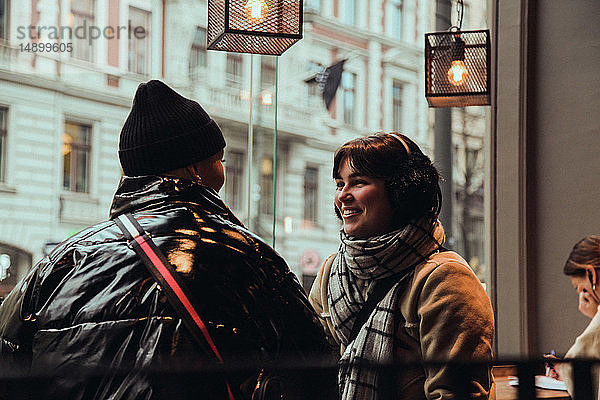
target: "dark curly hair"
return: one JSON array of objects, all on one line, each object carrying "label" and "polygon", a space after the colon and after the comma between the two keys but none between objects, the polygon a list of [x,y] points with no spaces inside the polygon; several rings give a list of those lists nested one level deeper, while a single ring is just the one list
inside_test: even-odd
[{"label": "dark curly hair", "polygon": [[[333,179],[340,179],[339,171],[343,162],[348,158],[351,169],[365,176],[384,179],[386,191],[394,212],[393,228],[398,229],[412,221],[428,215],[436,219],[441,209],[442,197],[439,182],[440,177],[439,173],[431,161],[420,149],[416,143],[403,134],[394,133],[378,133],[352,140],[339,147],[334,155],[333,174]],[[341,220],[340,211],[334,206],[336,214]]]},{"label": "dark curly hair", "polygon": [[589,235],[577,242],[574,246],[565,264],[563,271],[565,275],[572,276],[581,276],[585,275],[587,266],[591,266],[596,269],[600,269],[600,235]]}]

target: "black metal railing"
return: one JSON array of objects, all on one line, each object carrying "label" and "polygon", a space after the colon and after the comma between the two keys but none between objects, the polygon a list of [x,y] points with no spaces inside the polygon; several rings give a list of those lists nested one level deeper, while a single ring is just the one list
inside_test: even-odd
[{"label": "black metal railing", "polygon": [[[199,379],[205,381],[230,379],[226,377],[250,376],[261,369],[280,372],[285,376],[293,376],[309,385],[314,385],[314,377],[318,376],[322,385],[336,386],[337,365],[329,360],[288,360],[284,362],[260,364],[242,363],[223,365],[192,362],[171,362],[167,365],[161,365],[136,370],[140,376],[168,378],[170,382],[188,382]],[[131,376],[132,368],[119,369],[103,367],[79,367],[70,370],[68,377],[56,375],[56,371],[44,367],[32,368],[0,362],[0,400],[18,398],[47,399],[48,388],[55,384],[57,379],[65,379],[82,382],[103,379],[107,376],[118,379],[118,377]],[[518,379],[516,390],[518,400],[536,399],[535,375],[544,375],[545,358],[534,360],[497,360],[493,362],[426,362],[410,363],[396,362],[392,364],[374,366],[383,370],[391,368],[396,371],[401,368],[435,366],[444,365],[458,383],[463,381],[465,385],[453,387],[455,399],[470,399],[470,373],[475,369],[490,367],[509,367]],[[592,400],[599,388],[593,389],[599,383],[593,376],[594,368],[600,368],[600,360],[584,359],[557,360],[558,362],[572,364],[573,400]],[[191,393],[192,387],[186,397],[185,387],[181,398],[204,398],[196,392]],[[327,399],[337,397],[333,395],[328,397],[315,397],[307,400]],[[318,393],[328,393],[320,388]],[[18,397],[14,397],[13,393],[19,393]],[[497,400],[504,400],[497,396]]]}]

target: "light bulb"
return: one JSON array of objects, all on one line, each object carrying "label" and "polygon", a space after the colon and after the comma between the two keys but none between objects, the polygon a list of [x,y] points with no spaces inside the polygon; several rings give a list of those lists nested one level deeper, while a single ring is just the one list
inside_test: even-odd
[{"label": "light bulb", "polygon": [[456,86],[460,86],[465,83],[468,76],[468,73],[463,60],[454,60],[448,70],[447,75],[449,81],[452,85]]},{"label": "light bulb", "polygon": [[248,20],[253,23],[258,23],[262,22],[266,19],[268,12],[268,7],[265,0],[249,0],[244,7],[245,13]]}]

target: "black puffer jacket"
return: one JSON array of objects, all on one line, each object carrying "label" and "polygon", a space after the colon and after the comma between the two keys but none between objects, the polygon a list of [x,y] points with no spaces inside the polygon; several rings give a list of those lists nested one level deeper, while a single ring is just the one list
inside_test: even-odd
[{"label": "black puffer jacket", "polygon": [[[11,365],[22,364],[31,378],[37,373],[52,378],[43,395],[47,398],[107,399],[188,398],[225,398],[222,374],[192,373],[192,369],[209,368],[214,360],[211,352],[194,342],[142,262],[126,242],[116,224],[109,220],[85,229],[61,244],[31,270],[0,306],[0,360]],[[297,280],[281,257],[269,246],[244,228],[213,190],[182,179],[145,176],[141,177],[124,177],[113,200],[111,218],[126,212],[132,213],[165,254],[191,292],[194,305],[205,321],[228,366],[264,361],[266,355],[303,361],[328,352],[322,329]],[[32,386],[10,386],[4,385],[0,397],[24,396]],[[236,390],[248,374],[244,372],[227,378]],[[323,387],[308,396],[326,397],[327,390]],[[181,375],[181,368],[191,373]]]}]

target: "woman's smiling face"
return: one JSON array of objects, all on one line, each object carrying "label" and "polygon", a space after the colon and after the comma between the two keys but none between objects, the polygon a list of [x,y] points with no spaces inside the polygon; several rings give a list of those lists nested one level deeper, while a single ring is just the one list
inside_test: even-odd
[{"label": "woman's smiling face", "polygon": [[393,209],[386,192],[384,179],[365,176],[353,170],[348,159],[341,163],[336,184],[335,205],[342,217],[344,232],[350,236],[361,239],[383,234],[393,230]]}]

